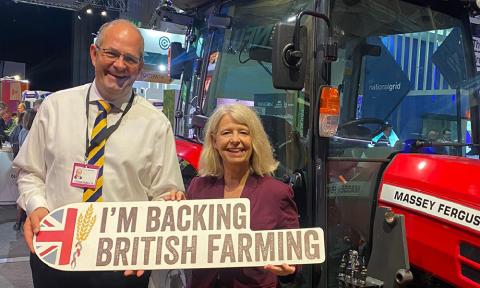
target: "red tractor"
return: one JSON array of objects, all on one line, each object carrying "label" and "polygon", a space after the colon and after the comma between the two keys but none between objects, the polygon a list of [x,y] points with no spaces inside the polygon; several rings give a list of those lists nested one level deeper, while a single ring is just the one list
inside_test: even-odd
[{"label": "red tractor", "polygon": [[176,105],[176,121],[177,148],[186,183],[195,175],[203,139],[202,130],[207,118],[218,105],[239,102],[252,107],[260,115],[280,165],[276,176],[292,185],[299,210],[301,226],[320,227],[325,231],[327,260],[324,264],[304,267],[294,283],[299,287],[480,287],[480,180],[479,141],[480,105],[478,72],[480,68],[480,20],[475,2],[452,0],[435,1],[397,0],[267,0],[245,1],[174,0],[158,8],[159,19],[185,26],[185,45],[171,43],[170,77],[181,79],[180,99]]}]

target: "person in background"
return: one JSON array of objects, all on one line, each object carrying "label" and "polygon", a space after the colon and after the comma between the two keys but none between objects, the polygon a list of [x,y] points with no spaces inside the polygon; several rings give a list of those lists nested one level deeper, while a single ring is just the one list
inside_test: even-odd
[{"label": "person in background", "polygon": [[[14,113],[9,114],[7,110],[6,109],[2,116],[2,117],[4,121],[8,132],[14,125],[14,117],[17,115]],[[9,134],[7,131],[7,135],[9,135]]]},{"label": "person in background", "polygon": [[33,122],[37,113],[37,112],[32,109],[28,109],[23,117],[22,128],[18,137],[19,145],[21,148],[33,124]]},{"label": "person in background", "polygon": [[381,140],[383,140],[384,145],[391,147],[395,147],[399,140],[398,136],[396,134],[393,130],[393,128],[391,124],[387,123],[385,124],[384,124],[381,130],[378,134],[373,137],[370,144],[368,144],[368,147],[373,147],[380,143]]},{"label": "person in background", "polygon": [[[21,120],[18,126],[22,127],[17,136],[17,141],[20,149],[23,144],[28,134],[28,131],[31,129],[36,113],[34,110],[30,109],[20,114],[19,121]],[[14,230],[19,231],[26,219],[26,212],[21,206],[17,204],[17,209],[16,222],[14,225]],[[12,141],[12,148],[14,147]],[[16,157],[16,154],[13,156]]]},{"label": "person in background", "polygon": [[15,158],[18,153],[20,145],[19,144],[19,134],[23,127],[23,120],[25,113],[26,112],[21,112],[18,117],[17,124],[10,134],[9,137],[9,142],[10,142],[12,146],[13,158]]},{"label": "person in background", "polygon": [[0,102],[0,148],[1,148],[3,143],[8,140],[7,127],[7,123],[5,122],[5,118],[7,118],[7,115],[5,114],[8,114],[6,105],[2,102]]},{"label": "person in background", "polygon": [[439,139],[439,135],[438,131],[431,129],[433,130],[430,130],[427,134],[427,140],[430,141],[434,142],[438,140]]},{"label": "person in background", "polygon": [[17,120],[16,117],[16,113],[11,113],[5,112],[2,117],[3,117],[5,124],[6,130],[4,130],[6,135],[7,135],[7,139],[5,140],[9,141],[9,137],[13,130],[16,125]]},{"label": "person in background", "polygon": [[[27,137],[14,161],[14,167],[18,169],[19,204],[26,210],[28,216],[24,225],[24,237],[31,252],[30,263],[35,288],[74,287],[99,287],[140,288],[148,286],[149,271],[125,271],[121,273],[110,271],[67,272],[51,268],[41,261],[33,246],[33,236],[40,231],[40,221],[52,210],[71,203],[108,201],[113,202],[126,201],[179,200],[184,198],[184,188],[175,148],[175,141],[169,120],[148,101],[135,95],[132,87],[143,67],[144,40],[136,25],[124,19],[119,19],[104,24],[100,29],[94,44],[90,45],[90,58],[95,70],[95,79],[92,83],[53,93],[42,104]],[[72,177],[74,171],[80,167],[91,170],[97,178],[79,182]]]},{"label": "person in background", "polygon": [[[275,179],[271,176],[278,166],[278,162],[274,159],[272,149],[262,125],[256,113],[246,106],[239,104],[219,106],[206,123],[205,141],[201,155],[199,166],[199,177],[192,179],[187,194],[190,199],[249,198],[251,205],[250,217],[252,230],[263,230],[299,228],[297,208],[293,198],[293,191],[289,186]],[[267,265],[265,267],[251,268],[203,269],[193,269],[187,287],[229,287],[233,288],[248,287],[277,287],[278,281],[289,282],[293,280],[297,267],[284,264],[279,266]]]},{"label": "person in background", "polygon": [[451,137],[452,133],[450,129],[447,128],[442,131],[441,143],[442,142],[452,142],[452,138]]},{"label": "person in background", "polygon": [[[439,140],[439,142],[444,143],[452,143],[456,141],[452,141],[452,133],[450,129],[446,128],[442,130],[442,134]],[[457,147],[451,146],[445,146],[444,149],[447,155],[457,155],[458,152]]]},{"label": "person in background", "polygon": [[11,123],[12,130],[15,128],[18,123],[18,116],[17,112],[13,112],[11,113],[11,117],[12,125]]},{"label": "person in background", "polygon": [[17,111],[18,115],[25,112],[26,108],[26,107],[25,103],[21,102],[17,105]]},{"label": "person in background", "polygon": [[34,111],[38,111],[39,108],[44,100],[45,99],[38,99],[34,101],[33,105],[33,109]]},{"label": "person in background", "polygon": [[439,132],[436,130],[432,129],[426,134],[427,141],[433,144],[426,147],[421,147],[420,152],[428,154],[449,154],[449,152],[445,146],[438,146],[442,141]]}]

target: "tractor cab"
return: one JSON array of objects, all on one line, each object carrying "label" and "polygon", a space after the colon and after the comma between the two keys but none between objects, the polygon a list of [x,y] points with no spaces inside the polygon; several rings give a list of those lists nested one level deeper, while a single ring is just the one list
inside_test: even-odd
[{"label": "tractor cab", "polygon": [[[320,227],[325,230],[327,259],[323,265],[305,266],[296,281],[297,287],[392,287],[412,285],[419,287],[450,287],[480,287],[480,222],[480,186],[475,176],[480,172],[478,156],[479,130],[478,55],[480,20],[477,16],[478,7],[472,2],[456,1],[345,0],[341,1],[288,0],[227,1],[173,1],[157,10],[160,19],[186,27],[185,45],[171,44],[169,74],[182,80],[180,95],[176,108],[174,127],[181,161],[190,169],[186,181],[194,176],[203,137],[203,126],[215,107],[230,103],[240,103],[252,107],[260,116],[280,165],[275,176],[292,185],[299,210],[301,226]],[[449,212],[440,209],[440,205],[451,206]],[[458,211],[452,216],[454,205]]]}]

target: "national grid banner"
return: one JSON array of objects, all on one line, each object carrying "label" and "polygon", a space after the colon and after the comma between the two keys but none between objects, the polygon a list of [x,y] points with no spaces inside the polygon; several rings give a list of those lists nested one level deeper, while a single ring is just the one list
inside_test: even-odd
[{"label": "national grid banner", "polygon": [[256,267],[268,264],[307,264],[322,263],[325,259],[323,230],[319,228],[258,231],[250,231],[250,203],[248,199],[210,199],[202,200],[136,202],[109,202],[72,204],[56,209],[42,220],[40,232],[34,239],[35,250],[40,259],[53,268],[68,271],[163,269],[233,267]]}]

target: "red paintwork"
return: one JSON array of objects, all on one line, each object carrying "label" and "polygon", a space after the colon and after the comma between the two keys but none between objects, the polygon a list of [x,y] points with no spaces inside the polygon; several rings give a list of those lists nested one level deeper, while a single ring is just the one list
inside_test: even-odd
[{"label": "red paintwork", "polygon": [[[379,199],[379,205],[390,207],[397,213],[405,215],[405,220],[409,258],[411,264],[425,271],[433,273],[436,277],[459,287],[480,287],[480,285],[463,276],[461,272],[461,263],[467,264],[475,270],[480,271],[480,264],[460,256],[460,242],[466,242],[480,248],[480,232],[436,217],[384,202]],[[466,158],[451,156],[414,154],[397,154],[387,168],[383,176],[381,186],[385,183],[417,191],[464,205],[480,211],[480,161]],[[423,160],[426,164],[423,169],[417,168]]]},{"label": "red paintwork", "polygon": [[202,147],[202,145],[198,143],[191,141],[186,140],[177,138],[176,141],[176,146],[177,156],[188,162],[198,171],[198,164]]}]

